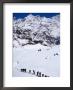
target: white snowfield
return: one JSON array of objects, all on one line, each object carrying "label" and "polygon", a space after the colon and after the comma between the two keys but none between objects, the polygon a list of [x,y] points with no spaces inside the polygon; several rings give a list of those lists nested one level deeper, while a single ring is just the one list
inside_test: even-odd
[{"label": "white snowfield", "polygon": [[[35,72],[40,71],[41,73],[51,77],[52,76],[57,77],[55,76],[59,76],[59,71],[60,73],[59,69],[60,71],[60,54],[59,56],[60,52],[59,49],[59,45],[54,46],[51,48],[52,47],[43,46],[39,44],[37,45],[27,45],[23,47],[15,48],[13,48],[13,76],[36,76],[34,75],[33,75],[23,72],[20,71],[21,68],[27,69],[27,71],[30,70],[35,70]],[[54,54],[55,54],[57,53],[59,54],[54,56]],[[37,50],[41,49],[41,51],[39,51]]]},{"label": "white snowfield", "polygon": [[[13,20],[13,33],[14,31],[13,36],[13,59],[12,64],[13,62],[12,72],[13,70],[12,75],[15,77],[37,77],[37,73],[38,71],[41,72],[41,76],[43,74],[50,77],[58,77],[60,74],[60,45],[58,41],[57,43],[58,43],[57,45],[55,40],[58,37],[60,37],[60,17],[59,15],[49,18],[37,16],[32,16],[34,15],[30,14],[28,16],[23,19],[18,19]],[[32,75],[33,71],[33,69],[35,73],[33,74]],[[15,31],[19,30],[18,31],[18,32]],[[38,42],[38,43],[35,42],[39,41]],[[31,72],[28,71],[31,70]],[[21,70],[22,68],[22,72]],[[26,68],[26,72],[25,70]]]}]

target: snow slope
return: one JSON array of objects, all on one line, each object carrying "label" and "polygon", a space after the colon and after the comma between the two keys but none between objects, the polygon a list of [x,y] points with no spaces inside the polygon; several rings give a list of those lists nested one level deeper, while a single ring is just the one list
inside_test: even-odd
[{"label": "snow slope", "polygon": [[[59,58],[60,58],[59,53],[60,55],[59,46],[60,45],[57,45],[51,48],[52,47],[47,47],[40,45],[28,45],[23,47],[17,48],[13,48],[13,68],[14,72],[13,70],[14,75],[13,73],[14,76],[22,76],[22,75],[25,76],[25,74],[23,74],[24,73],[20,72],[23,73],[20,75],[20,74],[19,75],[20,71],[18,74],[15,72],[16,68],[18,72],[21,68],[25,68],[28,70],[26,71],[31,70],[35,70],[35,72],[40,71],[40,72],[46,74],[44,75],[53,76],[59,76],[59,72],[60,66],[59,68],[60,64],[59,66],[60,61]],[[59,54],[54,56],[54,54],[55,54],[57,53]],[[40,49],[41,49],[41,51],[37,51]],[[29,75],[27,75],[27,76],[31,76]]]}]

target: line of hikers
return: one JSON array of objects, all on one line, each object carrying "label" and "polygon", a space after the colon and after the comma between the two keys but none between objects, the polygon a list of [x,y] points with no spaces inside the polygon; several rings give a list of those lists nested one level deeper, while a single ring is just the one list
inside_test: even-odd
[{"label": "line of hikers", "polygon": [[[28,73],[35,75],[39,77],[50,77],[46,75],[41,73],[42,72],[37,71],[36,73],[35,70],[29,70]],[[23,68],[22,70],[21,68],[21,72],[23,72],[27,73],[27,70]]]}]

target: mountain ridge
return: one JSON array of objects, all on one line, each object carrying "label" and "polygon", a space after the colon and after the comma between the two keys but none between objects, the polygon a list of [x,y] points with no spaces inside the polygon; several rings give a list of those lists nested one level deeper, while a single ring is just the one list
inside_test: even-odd
[{"label": "mountain ridge", "polygon": [[44,17],[46,16],[42,17],[41,17],[38,15],[35,16],[31,14],[29,14],[29,15],[22,19],[15,19],[14,17],[13,22],[13,41],[18,43],[19,45],[24,46],[28,44],[36,44],[40,43],[40,44],[45,46],[52,45],[56,45],[54,44],[59,45],[60,43],[60,15],[57,15],[50,18]]}]

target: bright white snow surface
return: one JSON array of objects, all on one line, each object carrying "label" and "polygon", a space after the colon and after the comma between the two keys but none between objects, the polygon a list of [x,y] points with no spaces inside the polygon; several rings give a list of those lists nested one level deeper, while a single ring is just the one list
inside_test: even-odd
[{"label": "bright white snow surface", "polygon": [[[51,47],[44,46],[40,44],[36,44],[38,45],[27,45],[23,47],[15,48],[13,48],[13,76],[17,76],[19,77],[23,76],[26,77],[30,77],[34,76],[34,77],[36,76],[28,73],[22,72],[20,70],[21,68],[25,68],[28,70],[26,71],[31,70],[35,70],[35,72],[40,71],[41,73],[51,77],[53,76],[54,77],[59,76],[60,68],[60,58],[59,53],[60,55],[59,46],[60,45],[58,45]],[[55,53],[57,53],[59,54],[54,56]],[[41,49],[41,51],[37,51],[40,49]]]}]

